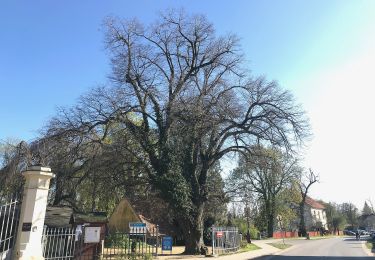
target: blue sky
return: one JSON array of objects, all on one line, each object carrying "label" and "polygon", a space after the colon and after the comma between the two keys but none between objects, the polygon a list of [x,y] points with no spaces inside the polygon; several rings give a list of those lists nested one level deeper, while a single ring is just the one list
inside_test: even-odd
[{"label": "blue sky", "polygon": [[[328,52],[330,56],[341,56],[330,53],[336,51],[337,45],[335,41],[345,42],[343,53],[350,43],[353,35],[342,35],[342,31],[352,27],[358,15],[351,15],[346,23],[345,10],[352,7],[361,8],[351,2],[319,1],[310,2],[304,1],[236,1],[230,3],[226,1],[3,1],[0,6],[1,39],[0,44],[0,87],[1,93],[0,116],[2,123],[0,130],[0,139],[10,136],[28,140],[36,136],[36,132],[54,113],[56,106],[64,106],[74,103],[78,96],[91,87],[105,82],[109,71],[108,61],[103,44],[102,20],[109,15],[131,18],[136,17],[147,23],[155,19],[158,12],[167,8],[183,8],[187,11],[203,13],[213,22],[219,33],[234,32],[242,39],[242,44],[253,73],[266,75],[271,79],[275,79],[288,88],[295,88],[295,93],[302,96],[309,91],[302,87],[295,87],[287,84],[309,73],[318,67],[337,59],[324,59]],[[334,32],[333,36],[326,30],[331,28]]]},{"label": "blue sky", "polygon": [[[265,0],[251,1],[180,1],[148,1],[144,0],[130,1],[19,1],[4,0],[0,2],[0,141],[9,137],[26,140],[35,139],[38,130],[55,114],[56,107],[74,104],[79,96],[92,87],[106,82],[110,72],[101,29],[102,20],[109,15],[127,18],[135,17],[146,23],[153,21],[158,12],[170,8],[183,8],[188,12],[205,14],[214,25],[218,34],[233,32],[239,36],[251,71],[256,75],[264,75],[279,82],[282,86],[291,90],[310,116],[315,137],[306,152],[306,166],[315,168],[324,175],[321,186],[323,191],[319,193],[325,199],[339,200],[341,195],[334,196],[328,191],[338,175],[332,173],[349,174],[362,165],[363,171],[370,172],[369,165],[364,165],[361,158],[345,157],[355,150],[365,151],[367,147],[358,144],[369,144],[369,139],[351,140],[351,135],[364,136],[357,127],[347,127],[355,125],[372,130],[371,114],[363,113],[375,110],[373,106],[363,107],[361,101],[366,96],[371,104],[373,81],[371,71],[367,69],[374,64],[375,1],[347,0],[333,1],[320,0],[308,1],[299,0],[269,1]],[[344,114],[363,115],[363,121],[354,123]],[[343,157],[347,161],[352,161],[351,166],[343,165]],[[358,203],[371,196],[369,194],[357,199]],[[350,181],[341,185],[350,185]]]}]

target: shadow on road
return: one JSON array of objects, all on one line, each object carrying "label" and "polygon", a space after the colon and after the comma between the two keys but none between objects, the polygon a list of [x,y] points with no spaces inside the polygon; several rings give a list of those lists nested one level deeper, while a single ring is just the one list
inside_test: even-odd
[{"label": "shadow on road", "polygon": [[335,256],[265,256],[256,258],[254,259],[258,260],[302,260],[317,260],[321,259],[334,260],[338,260],[342,259],[347,260],[365,260],[372,259],[374,258],[369,256],[367,257],[360,256],[358,257],[353,257]]}]

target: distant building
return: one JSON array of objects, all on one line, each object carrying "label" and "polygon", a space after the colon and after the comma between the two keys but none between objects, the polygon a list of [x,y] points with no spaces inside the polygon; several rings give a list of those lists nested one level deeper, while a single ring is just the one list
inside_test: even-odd
[{"label": "distant building", "polygon": [[125,198],[121,200],[112,213],[108,220],[108,225],[109,232],[129,232],[129,222],[141,222],[146,224],[147,233],[151,235],[155,234],[158,225],[158,231],[160,235],[167,234],[174,238],[174,244],[183,244],[184,240],[182,233],[178,226],[173,222],[169,224],[170,217],[168,214],[168,210],[163,202],[159,199],[155,197],[150,197],[146,200],[140,201],[131,201]]},{"label": "distant building", "polygon": [[155,234],[156,232],[157,225],[150,219],[141,214],[138,214],[134,208],[126,198],[124,198],[119,203],[110,217],[108,223],[108,227],[110,232],[129,232],[129,222],[141,222],[146,224],[146,229],[149,234]]},{"label": "distant building", "polygon": [[311,198],[307,196],[306,198],[305,205],[305,222],[306,228],[308,231],[321,230],[326,230],[328,229],[327,222],[325,207],[324,205]]},{"label": "distant building", "polygon": [[108,220],[106,212],[92,212],[84,213],[74,212],[72,208],[65,206],[47,206],[45,218],[44,225],[49,228],[71,228],[76,227],[79,225],[88,224],[91,226],[101,226],[104,230]]}]

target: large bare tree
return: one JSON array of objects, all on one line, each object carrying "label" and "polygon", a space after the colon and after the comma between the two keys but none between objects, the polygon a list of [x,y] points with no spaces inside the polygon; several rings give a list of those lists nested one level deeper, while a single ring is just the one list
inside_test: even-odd
[{"label": "large bare tree", "polygon": [[96,142],[101,142],[106,139],[114,124],[127,130],[132,139],[143,151],[136,156],[147,165],[145,172],[153,186],[160,190],[163,198],[174,213],[184,233],[186,244],[186,253],[198,253],[202,244],[204,206],[209,196],[208,177],[210,169],[226,154],[234,152],[243,152],[256,143],[267,143],[290,150],[301,141],[308,131],[308,126],[302,110],[295,103],[291,94],[283,90],[274,82],[269,82],[262,78],[250,78],[243,68],[243,59],[237,38],[233,35],[217,36],[211,23],[203,16],[190,16],[183,13],[172,12],[161,15],[160,19],[149,26],[145,26],[135,20],[107,19],[105,24],[106,34],[106,43],[111,59],[113,71],[110,77],[114,86],[98,88],[83,97],[76,107],[63,111],[50,124],[49,136],[55,136],[68,133],[79,136],[89,136]]}]

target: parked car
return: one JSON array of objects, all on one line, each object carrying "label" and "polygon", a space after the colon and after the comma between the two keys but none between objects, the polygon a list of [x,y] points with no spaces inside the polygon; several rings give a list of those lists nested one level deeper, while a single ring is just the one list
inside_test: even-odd
[{"label": "parked car", "polygon": [[345,230],[343,231],[344,235],[355,236],[356,234],[356,233],[350,230]]}]

